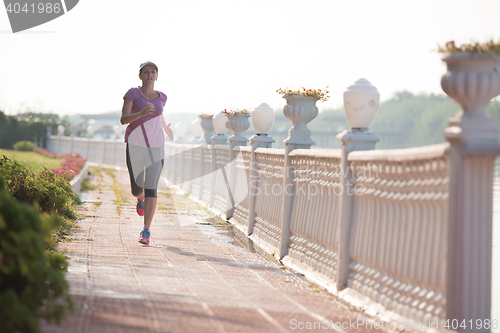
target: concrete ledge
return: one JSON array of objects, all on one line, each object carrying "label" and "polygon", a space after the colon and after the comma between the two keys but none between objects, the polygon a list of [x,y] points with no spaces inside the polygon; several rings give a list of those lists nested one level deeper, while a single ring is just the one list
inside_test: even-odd
[{"label": "concrete ledge", "polygon": [[74,193],[77,193],[81,191],[81,184],[88,176],[89,162],[86,162],[84,166],[80,171],[80,173],[73,178],[70,182],[70,184]]},{"label": "concrete ledge", "polygon": [[116,170],[126,170],[126,168],[121,167],[117,166],[109,165],[87,161],[84,166],[81,170],[79,174],[72,180],[71,179],[70,184],[74,193],[77,193],[81,191],[81,183],[82,183],[84,179],[88,178],[88,171],[90,166],[99,166],[103,167],[112,168]]},{"label": "concrete ledge", "polygon": [[449,143],[443,143],[441,144],[431,145],[411,148],[399,149],[377,150],[365,151],[355,151],[348,154],[348,161],[378,161],[401,162],[414,162],[418,160],[423,160],[443,157],[447,155],[449,147]]},{"label": "concrete ledge", "polygon": [[282,263],[287,267],[292,269],[297,272],[304,275],[308,280],[320,286],[325,289],[329,292],[336,294],[337,292],[337,288],[334,280],[331,279],[323,274],[313,270],[307,265],[287,255],[282,259]]}]

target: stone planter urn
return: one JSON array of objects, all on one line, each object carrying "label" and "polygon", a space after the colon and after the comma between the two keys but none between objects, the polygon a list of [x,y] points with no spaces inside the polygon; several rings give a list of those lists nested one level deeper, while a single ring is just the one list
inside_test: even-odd
[{"label": "stone planter urn", "polygon": [[318,109],[316,105],[318,98],[310,96],[298,95],[284,95],[283,98],[285,98],[287,102],[283,109],[284,115],[293,122],[294,126],[289,131],[289,137],[283,142],[287,143],[310,146],[316,143],[311,138],[311,132],[306,125],[318,115]]},{"label": "stone planter urn", "polygon": [[204,143],[209,144],[211,143],[211,138],[213,134],[214,127],[213,126],[213,116],[203,115],[198,116],[201,120],[201,126],[203,130],[204,134],[202,138],[200,139],[200,143]]},{"label": "stone planter urn", "polygon": [[449,127],[445,130],[445,134],[448,139],[460,138],[464,141],[486,141],[494,143],[498,142],[498,125],[486,112],[486,108],[492,98],[500,94],[500,55],[484,54],[465,52],[457,52],[459,53],[448,54],[442,60],[447,64],[447,72],[442,76],[441,83],[443,91],[457,102],[463,109],[449,120]]},{"label": "stone planter urn", "polygon": [[242,145],[246,145],[249,140],[240,134],[245,131],[250,127],[249,118],[251,114],[242,114],[244,113],[236,114],[232,114],[228,113],[227,116],[228,120],[225,124],[226,126],[233,134],[229,139],[229,141],[234,142],[238,142]]},{"label": "stone planter urn", "polygon": [[368,129],[372,123],[374,119],[379,105],[380,95],[376,87],[372,85],[368,80],[361,78],[347,88],[343,95],[345,112],[348,123],[352,129]]}]

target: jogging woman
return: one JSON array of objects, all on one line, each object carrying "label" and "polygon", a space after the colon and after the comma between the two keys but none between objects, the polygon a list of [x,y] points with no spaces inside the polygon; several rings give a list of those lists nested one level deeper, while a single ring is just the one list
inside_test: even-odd
[{"label": "jogging woman", "polygon": [[137,198],[136,210],[139,216],[144,216],[144,227],[140,234],[139,243],[149,245],[151,223],[157,206],[157,188],[164,162],[164,146],[165,142],[164,131],[172,141],[173,134],[169,124],[167,125],[163,117],[163,109],[168,97],[162,92],[154,90],[154,85],[158,77],[158,67],[152,62],[148,61],[140,65],[139,76],[142,82],[142,86],[129,89],[123,98],[124,100],[121,117],[121,124],[129,124],[125,131],[126,153],[126,161],[130,177],[132,195]]}]

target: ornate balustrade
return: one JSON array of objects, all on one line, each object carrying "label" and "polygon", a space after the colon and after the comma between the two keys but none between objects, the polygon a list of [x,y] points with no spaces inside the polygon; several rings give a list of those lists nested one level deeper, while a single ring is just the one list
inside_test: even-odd
[{"label": "ornate balustrade", "polygon": [[227,177],[229,161],[229,147],[226,145],[214,145],[216,160],[215,160],[217,171],[212,175],[215,177],[214,200],[212,203],[213,208],[221,212],[225,212],[229,208],[228,205],[230,201],[230,196],[227,189],[227,184],[228,182]]},{"label": "ornate balustrade", "polygon": [[255,150],[256,158],[256,162],[254,166],[257,170],[257,175],[256,179],[252,179],[250,186],[257,189],[255,199],[255,217],[253,223],[253,230],[252,237],[256,242],[262,241],[265,248],[275,251],[279,248],[281,227],[283,200],[283,187],[282,189],[283,179],[284,149],[260,148]]},{"label": "ornate balustrade", "polygon": [[250,156],[251,154],[250,147],[242,146],[238,146],[232,149],[235,152],[236,158],[232,163],[234,163],[234,169],[236,173],[236,180],[234,188],[231,189],[234,199],[234,210],[232,218],[233,222],[241,226],[248,227],[249,209],[249,198],[248,194],[249,190],[250,168]]},{"label": "ornate balustrade", "polygon": [[349,255],[351,260],[348,286],[400,315],[422,321],[431,315],[433,321],[445,319],[445,299],[447,235],[448,229],[448,157],[446,153],[449,144],[431,146],[400,150],[353,152],[348,156],[354,176],[352,180],[354,203]]},{"label": "ornate balustrade", "polygon": [[326,281],[336,279],[338,249],[337,244],[338,215],[342,188],[341,183],[341,172],[340,164],[341,152],[337,150],[316,150],[298,149],[290,152],[291,162],[294,172],[293,180],[295,185],[290,228],[291,234],[288,255],[290,261],[299,266],[306,267],[316,273],[317,277]]},{"label": "ornate balustrade", "polygon": [[47,150],[53,152],[60,154],[73,153],[77,153],[86,158],[90,162],[126,167],[125,154],[126,146],[122,139],[118,140],[110,139],[103,139],[83,138],[77,137],[57,136],[49,135],[47,142]]},{"label": "ornate balustrade", "polygon": [[201,145],[202,157],[202,164],[201,168],[203,177],[201,178],[202,186],[202,191],[200,200],[203,204],[208,205],[210,201],[211,193],[213,189],[211,182],[210,174],[212,171],[212,160],[211,156],[212,150],[212,146],[206,145]]},{"label": "ornate balustrade", "polygon": [[[273,254],[278,253],[283,242],[283,225],[284,197],[291,197],[288,248],[282,256],[283,263],[298,270],[333,290],[338,290],[340,272],[339,258],[344,255],[348,258],[346,290],[365,296],[389,310],[404,317],[423,322],[446,319],[447,283],[449,224],[449,180],[450,174],[449,143],[408,149],[353,151],[346,155],[347,170],[342,168],[342,150],[324,150],[294,149],[289,152],[292,187],[287,189],[284,182],[286,149],[256,148],[237,146],[233,148],[235,159],[230,162],[229,145],[218,144],[214,146],[196,144],[166,143],[164,175],[172,184],[178,186],[196,200],[220,213],[228,212],[228,208],[234,208],[230,221],[239,229],[247,233],[261,251]],[[48,142],[49,150],[61,153],[77,152],[91,161],[110,165],[125,166],[125,144],[118,140],[100,140],[52,136]],[[346,192],[352,199],[352,212],[347,243],[347,253],[342,253],[340,225],[342,207]],[[252,187],[256,189],[252,213],[249,194]],[[235,183],[232,187],[229,180],[233,171]],[[250,176],[253,166],[256,176]],[[251,164],[252,152],[256,162]],[[216,158],[215,169],[211,156]],[[215,172],[214,184],[211,176]],[[214,199],[210,205],[211,195]]]},{"label": "ornate balustrade", "polygon": [[[438,320],[440,329],[449,321],[490,320],[491,298],[492,220],[493,175],[494,160],[500,153],[500,130],[485,112],[486,103],[500,92],[500,85],[473,108],[463,101],[475,98],[468,86],[455,89],[455,85],[463,85],[462,75],[443,75],[444,84],[465,110],[451,119],[444,135],[449,143],[416,148],[392,150],[374,150],[379,138],[368,130],[379,103],[378,90],[362,78],[346,90],[344,105],[351,128],[339,134],[342,150],[309,150],[314,143],[306,124],[317,116],[316,99],[310,96],[289,95],[283,113],[293,121],[284,149],[270,148],[274,140],[267,135],[271,126],[262,119],[254,123],[257,134],[250,138],[251,146],[246,147],[247,141],[241,134],[248,126],[248,114],[230,117],[239,119],[227,126],[234,134],[228,139],[224,136],[224,116],[215,117],[216,135],[212,135],[212,117],[203,117],[203,136],[191,144],[167,143],[164,175],[192,198],[215,211],[252,239],[256,248],[273,256],[352,303],[357,300],[374,308],[385,307],[390,318],[401,316],[427,325]],[[114,140],[100,140],[53,137],[49,141],[49,150],[63,153],[71,151],[79,152],[91,161],[124,166],[125,145]],[[486,71],[492,75],[500,75],[490,64],[467,70],[472,79]],[[267,116],[274,111],[263,103],[253,112]],[[449,65],[449,72],[460,71],[462,66]],[[463,61],[472,62],[475,57],[463,57]],[[500,61],[478,57],[477,61]],[[475,330],[489,332],[485,327]],[[461,56],[448,59],[458,61]]]}]

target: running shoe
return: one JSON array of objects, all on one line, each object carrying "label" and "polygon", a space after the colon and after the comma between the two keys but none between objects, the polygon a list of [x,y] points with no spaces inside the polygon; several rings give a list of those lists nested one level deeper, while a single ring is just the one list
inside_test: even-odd
[{"label": "running shoe", "polygon": [[144,201],[141,201],[139,198],[137,201],[136,210],[138,215],[140,216],[144,216]]},{"label": "running shoe", "polygon": [[149,245],[150,232],[149,228],[144,228],[141,233],[140,236],[139,242],[146,245]]}]

